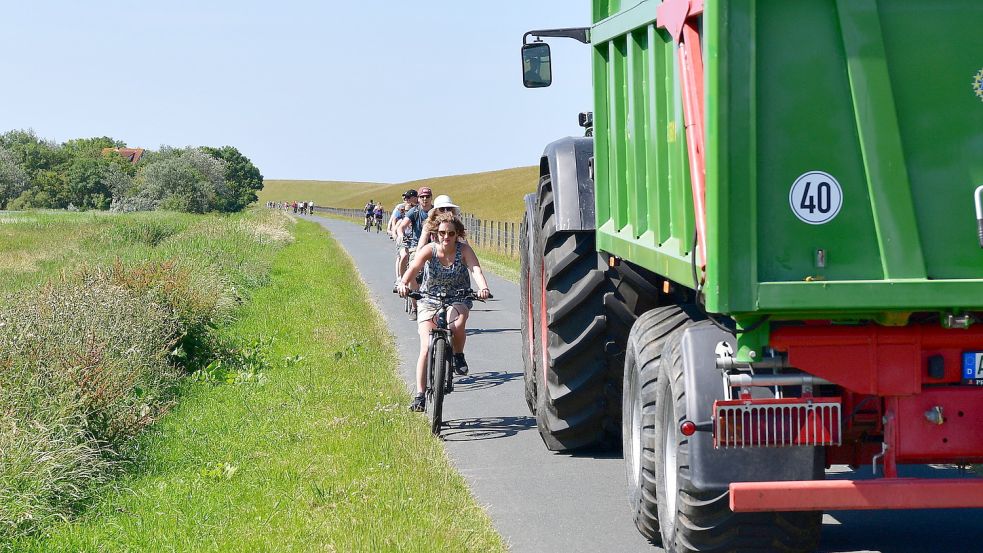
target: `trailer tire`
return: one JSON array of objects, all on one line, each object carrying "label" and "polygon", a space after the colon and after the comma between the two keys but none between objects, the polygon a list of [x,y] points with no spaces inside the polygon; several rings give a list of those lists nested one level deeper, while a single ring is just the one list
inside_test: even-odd
[{"label": "trailer tire", "polygon": [[656,543],[661,539],[658,515],[654,442],[655,442],[656,394],[661,360],[666,342],[675,330],[690,320],[690,316],[679,305],[671,305],[645,312],[637,319],[628,336],[623,385],[622,434],[629,502],[632,509],[635,524],[642,535]]},{"label": "trailer tire", "polygon": [[[532,278],[533,304],[538,303],[534,349],[539,370],[536,382],[536,414],[538,430],[548,449],[558,451],[591,448],[609,449],[619,445],[620,423],[609,420],[612,384],[605,347],[609,341],[604,306],[604,296],[611,288],[606,262],[596,250],[594,231],[557,231],[551,178],[547,175],[541,178],[537,206]],[[619,368],[617,388],[621,386]]]},{"label": "trailer tire", "polygon": [[520,331],[522,343],[522,353],[524,372],[524,397],[531,414],[536,415],[536,377],[538,372],[534,347],[535,341],[536,315],[539,309],[538,302],[534,301],[536,295],[532,293],[533,285],[531,255],[528,233],[532,222],[527,214],[523,218],[520,228],[520,240],[519,244],[520,260]]},{"label": "trailer tire", "polygon": [[687,420],[684,365],[682,358],[681,338],[685,329],[697,324],[710,324],[689,319],[676,329],[665,343],[655,386],[654,421],[654,440],[652,444],[655,462],[656,492],[661,539],[664,549],[674,553],[742,551],[797,553],[814,551],[818,544],[821,527],[821,512],[790,512],[734,513],[729,509],[729,491],[700,491],[689,480],[688,440],[679,430],[680,422]]},{"label": "trailer tire", "polygon": [[605,421],[616,427],[612,431],[621,437],[623,428],[622,420],[623,398],[629,337],[636,322],[641,316],[660,305],[660,301],[665,299],[654,282],[659,278],[627,262],[622,262],[609,270],[609,279],[613,289],[605,294],[604,305],[609,341],[606,345],[610,373],[605,391],[608,410]]}]

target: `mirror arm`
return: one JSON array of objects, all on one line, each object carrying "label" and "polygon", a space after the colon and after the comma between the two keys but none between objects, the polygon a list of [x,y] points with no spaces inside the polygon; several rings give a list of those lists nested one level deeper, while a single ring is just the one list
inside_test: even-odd
[{"label": "mirror arm", "polygon": [[544,37],[556,37],[571,38],[579,41],[585,44],[590,44],[589,31],[589,27],[580,27],[578,28],[565,28],[557,29],[535,30],[527,32],[523,35],[523,44],[528,44],[528,37],[533,36],[538,39]]}]

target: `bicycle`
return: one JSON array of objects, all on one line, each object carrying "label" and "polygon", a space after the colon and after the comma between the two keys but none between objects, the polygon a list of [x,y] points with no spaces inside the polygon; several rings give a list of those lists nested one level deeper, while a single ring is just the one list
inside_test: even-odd
[{"label": "bicycle", "polygon": [[367,231],[368,233],[370,229],[373,224],[374,218],[371,214],[367,214],[365,217],[363,230]]},{"label": "bicycle", "polygon": [[383,217],[381,216],[376,216],[374,220],[375,220],[375,225],[377,233],[381,232],[382,228],[382,223]]},{"label": "bicycle", "polygon": [[[453,390],[453,353],[451,342],[453,331],[448,327],[447,310],[453,303],[468,299],[482,301],[473,290],[462,290],[447,294],[426,294],[416,291],[409,292],[407,296],[419,301],[426,296],[440,301],[440,308],[435,317],[436,328],[431,330],[427,361],[427,384],[424,391],[425,399],[425,409],[431,425],[431,432],[435,435],[439,435],[442,424],[442,405],[444,396]],[[489,294],[488,299],[493,298]]]}]

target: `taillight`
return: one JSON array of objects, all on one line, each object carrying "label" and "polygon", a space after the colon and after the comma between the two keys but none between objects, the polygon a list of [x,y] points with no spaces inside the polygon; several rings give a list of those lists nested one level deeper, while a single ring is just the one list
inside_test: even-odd
[{"label": "taillight", "polygon": [[714,446],[718,448],[818,446],[841,444],[841,403],[839,398],[789,398],[785,399],[752,399],[722,400],[714,402]]}]

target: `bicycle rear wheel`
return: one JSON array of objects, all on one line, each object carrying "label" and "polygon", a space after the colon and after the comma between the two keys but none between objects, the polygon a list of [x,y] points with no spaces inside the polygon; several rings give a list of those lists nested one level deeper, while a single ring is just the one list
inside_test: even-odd
[{"label": "bicycle rear wheel", "polygon": [[431,430],[434,435],[439,435],[442,422],[442,405],[445,387],[446,369],[446,353],[447,347],[445,338],[439,337],[434,339],[431,348],[430,365],[428,373],[428,386],[427,411],[431,424]]}]

